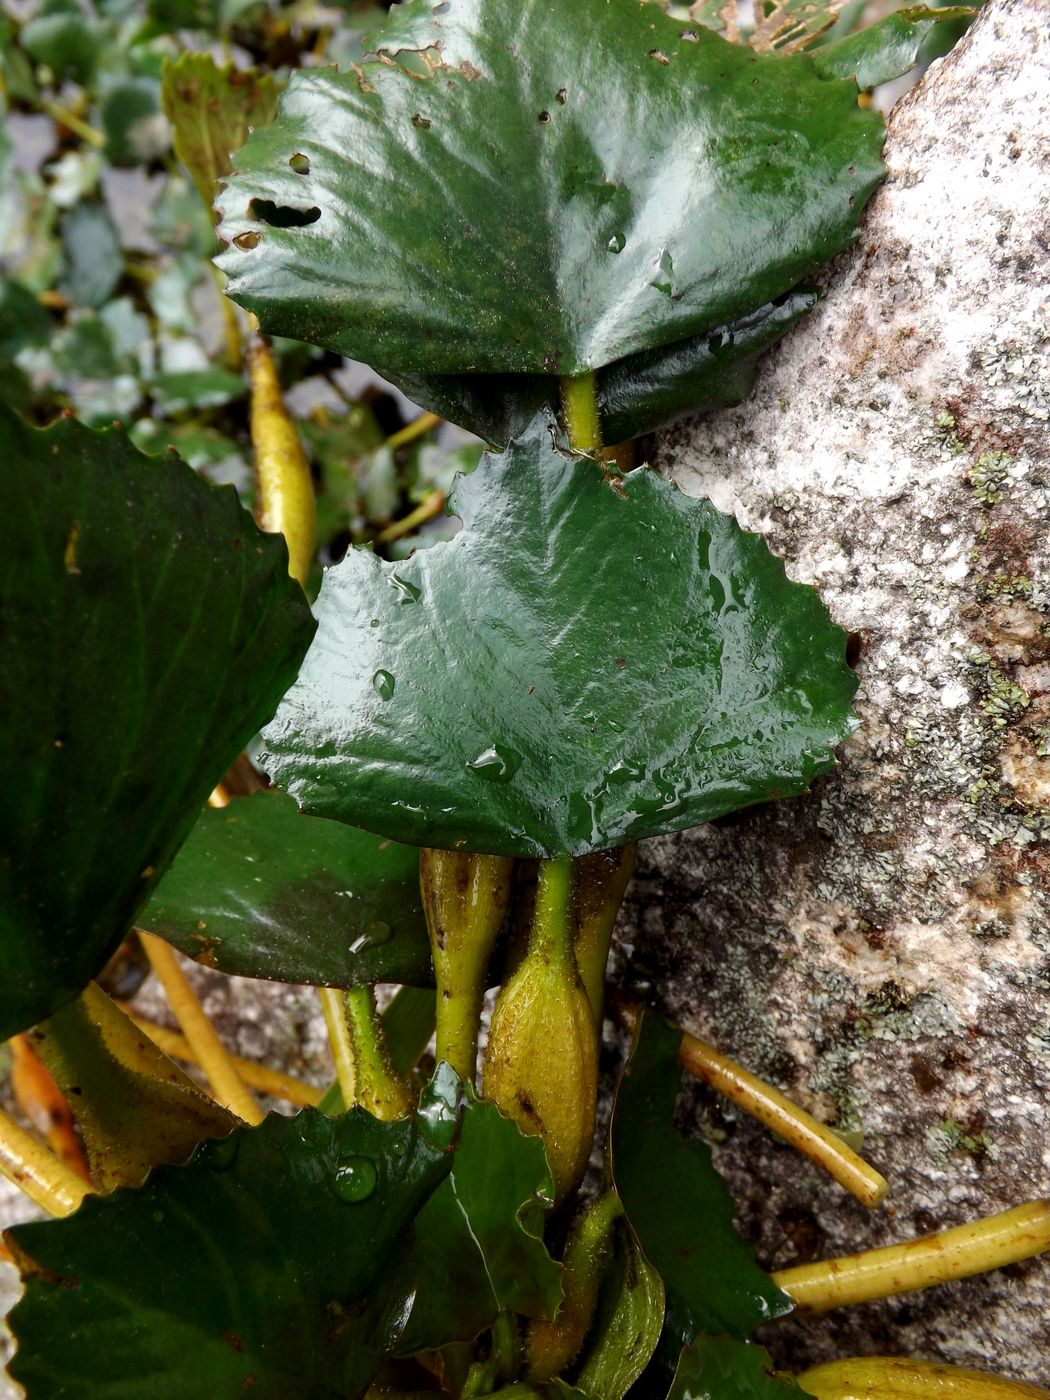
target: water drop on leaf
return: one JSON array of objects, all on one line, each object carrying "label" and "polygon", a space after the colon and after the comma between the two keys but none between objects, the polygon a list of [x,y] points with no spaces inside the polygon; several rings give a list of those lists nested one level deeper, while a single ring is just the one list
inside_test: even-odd
[{"label": "water drop on leaf", "polygon": [[372,684],[375,691],[383,701],[389,701],[393,698],[396,683],[393,674],[386,670],[380,669],[375,672],[372,679]]},{"label": "water drop on leaf", "polygon": [[522,755],[508,746],[500,744],[494,744],[480,753],[475,759],[467,762],[466,767],[480,776],[490,781],[503,783],[511,780],[522,762]]},{"label": "water drop on leaf", "polygon": [[417,603],[421,595],[421,588],[396,574],[392,574],[387,577],[387,582],[399,595],[399,600],[402,605]]},{"label": "water drop on leaf", "polygon": [[626,239],[623,233],[617,232],[610,237],[607,244],[608,252],[615,254],[620,254],[626,245]]},{"label": "water drop on leaf", "polygon": [[375,1164],[370,1158],[362,1156],[350,1156],[336,1170],[332,1185],[335,1195],[342,1201],[353,1204],[368,1199],[375,1191],[378,1181],[378,1172]]}]

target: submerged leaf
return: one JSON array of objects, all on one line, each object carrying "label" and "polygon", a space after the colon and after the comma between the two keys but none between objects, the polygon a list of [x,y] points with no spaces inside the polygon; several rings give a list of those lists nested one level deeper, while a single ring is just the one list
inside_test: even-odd
[{"label": "submerged leaf", "polygon": [[416,1256],[424,1286],[420,1290],[397,1351],[403,1355],[440,1347],[455,1340],[470,1341],[506,1309],[535,1318],[552,1316],[561,1298],[561,1266],[549,1256],[543,1242],[544,1218],[553,1200],[553,1185],[541,1142],[525,1135],[493,1104],[467,1097],[451,1173],[426,1204],[418,1217]]},{"label": "submerged leaf", "polygon": [[19,1347],[10,1372],[36,1400],[94,1400],[102,1393],[114,1400],[191,1396],[250,1396],[270,1400],[305,1394],[320,1400],[352,1400],[362,1395],[401,1331],[416,1282],[408,1248],[415,1215],[448,1173],[452,1157],[430,1141],[418,1119],[382,1124],[359,1109],[334,1120],[308,1108],[293,1118],[272,1118],[202,1148],[187,1166],[156,1169],[141,1188],[90,1198],[66,1220],[20,1226],[6,1234],[26,1279],[26,1293],[9,1318]]},{"label": "submerged leaf", "polygon": [[844,662],[845,639],[812,589],[791,582],[762,540],[645,469],[612,486],[591,460],[561,456],[551,444],[551,421],[539,418],[524,437],[456,483],[453,506],[465,526],[456,538],[391,566],[357,549],[327,573],[317,607],[321,629],[301,673],[265,734],[267,770],[307,810],[418,844],[520,856],[581,853],[696,824],[749,803],[800,792],[833,762],[829,748],[849,733],[854,678]]},{"label": "submerged leaf", "polygon": [[0,693],[3,697],[0,762],[7,786],[0,815],[0,1037],[42,1019],[81,990],[121,940],[190,829],[209,791],[267,716],[296,672],[314,625],[299,587],[288,578],[284,541],[262,535],[229,489],[212,488],[175,457],[146,458],[118,431],[94,433],[69,419],[42,433],[0,407],[3,509],[0,513]]},{"label": "submerged leaf", "polygon": [[632,1054],[618,1088],[610,1133],[610,1157],[614,1182],[643,1251],[664,1282],[667,1308],[662,1353],[666,1363],[702,1331],[725,1332],[744,1340],[759,1323],[790,1312],[791,1302],[756,1264],[752,1250],[734,1230],[732,1200],[702,1141],[683,1139],[672,1122],[682,1072],[677,1057],[680,1033],[652,1014],[643,1014],[639,1021]]},{"label": "submerged leaf", "polygon": [[380,981],[429,985],[433,975],[419,888],[418,851],[338,823],[300,816],[295,803],[278,793],[262,792],[219,809],[206,808],[138,922],[196,960],[229,973],[295,983],[347,987]]},{"label": "submerged leaf", "polygon": [[258,314],[266,330],[305,339],[399,373],[577,374],[723,325],[781,296],[849,241],[861,209],[881,175],[882,118],[858,107],[853,83],[825,78],[805,55],[764,56],[634,0],[580,0],[568,7],[541,0],[412,0],[394,9],[375,45],[381,56],[346,73],[313,69],[294,74],[275,122],[251,135],[220,200],[231,296]]}]

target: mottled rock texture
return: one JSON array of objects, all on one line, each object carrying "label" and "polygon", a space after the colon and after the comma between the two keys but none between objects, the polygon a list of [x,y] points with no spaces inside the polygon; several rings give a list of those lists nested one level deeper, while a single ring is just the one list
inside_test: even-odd
[{"label": "mottled rock texture", "polygon": [[[1048,411],[1050,407],[1050,4],[1045,0],[993,0],[966,38],[892,113],[886,150],[889,177],[869,207],[859,242],[829,270],[823,304],[768,360],[753,398],[741,408],[681,425],[659,440],[656,460],[688,493],[703,494],[765,537],[794,577],[815,584],[853,640],[861,727],[843,750],[841,768],[800,800],[756,809],[644,849],[622,936],[620,983],[712,1039],[840,1127],[863,1130],[866,1151],[892,1182],[892,1212],[869,1214],[758,1129],[700,1098],[697,1110],[726,1135],[718,1153],[764,1261],[776,1267],[929,1231],[1050,1192],[1050,848],[1050,635]],[[1045,1383],[1050,1379],[1050,1262],[1042,1260],[924,1295],[770,1328],[767,1341],[783,1364],[878,1350],[935,1356]]]}]

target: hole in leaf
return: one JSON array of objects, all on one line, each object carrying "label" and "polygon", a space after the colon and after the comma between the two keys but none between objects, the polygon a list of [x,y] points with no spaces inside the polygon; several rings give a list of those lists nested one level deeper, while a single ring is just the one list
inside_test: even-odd
[{"label": "hole in leaf", "polygon": [[648,52],[648,56],[656,60],[664,66],[669,65],[670,59],[666,53],[660,49],[654,48]]},{"label": "hole in leaf", "polygon": [[233,243],[239,248],[243,250],[249,250],[257,246],[261,240],[261,236],[257,232],[250,231],[237,235],[233,239]]},{"label": "hole in leaf", "polygon": [[848,637],[846,645],[845,656],[846,663],[851,669],[855,669],[862,656],[864,648],[864,639],[861,633],[851,632]]},{"label": "hole in leaf", "polygon": [[251,199],[249,206],[249,216],[275,228],[291,228],[308,226],[318,221],[322,213],[317,206],[305,210],[295,209],[288,206],[279,206],[274,201],[265,199]]},{"label": "hole in leaf", "polygon": [[311,164],[309,159],[305,154],[299,153],[295,153],[289,159],[288,163],[293,172],[299,175],[304,176],[309,175],[311,168]]},{"label": "hole in leaf", "polygon": [[679,39],[685,42],[698,42],[699,38],[697,31],[691,29],[687,29],[680,32]]},{"label": "hole in leaf", "polygon": [[549,111],[543,110],[538,115],[538,121],[545,124],[551,122],[551,115]]},{"label": "hole in leaf", "polygon": [[433,13],[439,15],[447,13],[450,8],[449,0],[443,0],[443,3],[436,4],[433,8]]},{"label": "hole in leaf", "polygon": [[431,121],[419,113],[415,113],[411,119],[413,125],[419,129],[423,130],[431,128]]},{"label": "hole in leaf", "polygon": [[556,94],[556,100],[559,105],[565,105],[567,101],[567,88],[560,88]]}]

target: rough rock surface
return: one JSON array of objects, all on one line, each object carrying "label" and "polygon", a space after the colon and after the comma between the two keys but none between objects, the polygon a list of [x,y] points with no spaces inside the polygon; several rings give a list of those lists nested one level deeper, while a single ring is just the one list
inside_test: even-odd
[{"label": "rough rock surface", "polygon": [[[726,1134],[720,1153],[764,1262],[776,1267],[919,1234],[1050,1193],[1050,848],[1050,632],[1048,415],[1050,399],[1050,5],[1046,0],[992,0],[967,37],[893,112],[885,153],[890,175],[870,206],[859,242],[828,271],[826,300],[769,360],[747,405],[678,427],[658,442],[658,463],[690,493],[703,494],[766,537],[794,577],[817,585],[858,655],[860,731],[846,744],[840,769],[799,801],[762,807],[645,849],[622,936],[620,982],[710,1038],[840,1127],[863,1131],[866,1151],[892,1181],[892,1211],[870,1215],[758,1129],[701,1100],[698,1110]],[[872,1351],[935,1356],[1045,1383],[1050,1377],[1050,1264],[1042,1259],[961,1285],[769,1329],[768,1343],[783,1364]]]}]

